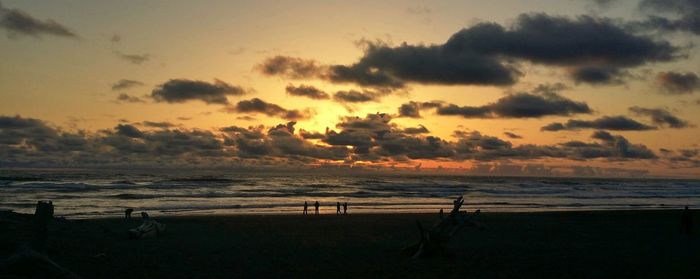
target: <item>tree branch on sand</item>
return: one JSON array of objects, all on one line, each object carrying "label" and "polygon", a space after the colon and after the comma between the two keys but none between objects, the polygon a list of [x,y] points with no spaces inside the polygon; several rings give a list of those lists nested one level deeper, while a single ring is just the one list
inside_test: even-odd
[{"label": "tree branch on sand", "polygon": [[460,209],[464,202],[464,198],[460,195],[453,203],[453,208],[448,216],[437,221],[430,230],[425,230],[420,222],[416,221],[420,235],[420,241],[404,249],[404,251],[414,259],[440,255],[444,255],[446,251],[446,247],[450,239],[459,231],[465,227],[476,227],[481,230],[485,227],[475,220],[481,211],[477,210],[474,214],[469,215]]}]

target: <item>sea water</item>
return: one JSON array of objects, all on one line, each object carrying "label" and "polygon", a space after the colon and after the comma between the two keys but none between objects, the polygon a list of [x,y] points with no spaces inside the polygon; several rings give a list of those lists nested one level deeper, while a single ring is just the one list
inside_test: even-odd
[{"label": "sea water", "polygon": [[126,208],[133,208],[136,212],[145,211],[152,215],[243,214],[300,214],[306,200],[309,204],[309,212],[313,211],[312,203],[321,202],[321,213],[334,214],[337,202],[349,204],[348,213],[434,212],[451,209],[452,199],[463,194],[465,198],[464,210],[504,211],[620,210],[635,209],[677,209],[685,206],[700,207],[700,180],[650,179],[500,177],[482,177],[451,175],[369,173],[335,173],[321,174],[310,172],[198,171],[166,170],[152,171],[56,170],[0,170],[0,209],[26,213],[32,213],[37,200],[52,200],[56,208],[56,215],[74,218],[119,217]]}]

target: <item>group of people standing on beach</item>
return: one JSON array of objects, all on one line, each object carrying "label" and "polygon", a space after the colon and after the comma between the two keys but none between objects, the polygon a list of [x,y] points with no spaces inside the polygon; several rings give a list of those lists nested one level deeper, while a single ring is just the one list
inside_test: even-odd
[{"label": "group of people standing on beach", "polygon": [[[336,208],[336,214],[339,215],[346,215],[347,213],[348,204],[349,203],[345,202],[342,204],[342,213],[341,210],[341,203],[337,201]],[[316,200],[314,204],[315,211],[315,215],[319,214],[320,203]],[[303,215],[308,215],[308,202],[306,201],[304,202],[303,211]]]}]

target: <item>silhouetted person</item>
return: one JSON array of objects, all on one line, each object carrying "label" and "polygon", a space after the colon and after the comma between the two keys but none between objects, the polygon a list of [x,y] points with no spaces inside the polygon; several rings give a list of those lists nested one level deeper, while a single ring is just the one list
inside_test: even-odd
[{"label": "silhouetted person", "polygon": [[687,205],[685,207],[682,214],[682,232],[686,234],[691,234],[693,225],[692,221],[692,214]]},{"label": "silhouetted person", "polygon": [[127,220],[131,220],[131,215],[133,211],[133,209],[131,208],[127,208],[125,211],[125,219]]},{"label": "silhouetted person", "polygon": [[308,213],[308,202],[306,201],[304,202],[303,211],[303,215],[307,215]]},{"label": "silhouetted person", "polygon": [[349,203],[345,202],[343,204],[343,214],[346,215],[347,213],[348,204]]},{"label": "silhouetted person", "polygon": [[442,208],[441,208],[439,212],[439,218],[442,219],[443,219],[444,215],[444,212]]},{"label": "silhouetted person", "polygon": [[320,205],[318,201],[317,200],[314,204],[315,210],[315,214],[318,215],[319,213],[319,209]]},{"label": "silhouetted person", "polygon": [[339,215],[341,214],[341,206],[340,202],[337,202],[337,209],[336,214]]}]

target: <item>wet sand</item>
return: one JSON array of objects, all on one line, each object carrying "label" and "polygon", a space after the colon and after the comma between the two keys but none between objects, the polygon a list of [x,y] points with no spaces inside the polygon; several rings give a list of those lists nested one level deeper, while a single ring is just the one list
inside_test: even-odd
[{"label": "wet sand", "polygon": [[[126,230],[139,225],[141,220],[106,219],[53,222],[50,229],[47,254],[54,261],[84,278],[374,278],[687,278],[700,277],[700,212],[694,212],[695,234],[688,236],[680,232],[681,212],[670,211],[626,211],[515,213],[482,213],[480,220],[487,229],[465,228],[450,241],[452,256],[414,260],[402,254],[402,249],[418,240],[417,220],[429,227],[438,219],[437,214],[387,214],[335,216],[263,215],[168,217],[152,215],[167,226],[167,232],[159,238],[131,240],[126,237]],[[29,238],[26,228],[19,224],[0,223],[2,231],[0,250],[5,257],[16,246]]]}]

